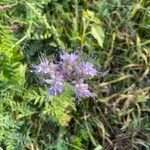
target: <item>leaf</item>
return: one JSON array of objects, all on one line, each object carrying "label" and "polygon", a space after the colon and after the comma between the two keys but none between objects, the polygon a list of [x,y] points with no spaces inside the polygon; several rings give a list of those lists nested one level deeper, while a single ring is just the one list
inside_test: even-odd
[{"label": "leaf", "polygon": [[83,11],[83,17],[87,19],[92,21],[94,16],[94,12],[90,10],[85,10],[87,11]]},{"label": "leaf", "polygon": [[100,145],[99,145],[93,150],[103,150],[102,146]]},{"label": "leaf", "polygon": [[60,96],[53,97],[53,102],[52,100],[51,105],[47,105],[44,110],[43,113],[45,115],[47,115],[51,117],[51,118],[62,126],[68,126],[68,124],[70,121],[72,117],[71,113],[72,111],[76,111],[74,100],[72,87],[70,87],[70,86],[66,84],[65,87],[65,92],[64,90],[63,94],[59,95]]},{"label": "leaf", "polygon": [[97,41],[100,46],[103,47],[104,37],[104,32],[100,25],[93,24],[91,29],[91,33],[92,35]]}]

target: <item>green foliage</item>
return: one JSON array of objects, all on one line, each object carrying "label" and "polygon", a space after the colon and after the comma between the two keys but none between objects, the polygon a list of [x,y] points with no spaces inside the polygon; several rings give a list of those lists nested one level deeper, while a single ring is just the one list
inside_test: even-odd
[{"label": "green foliage", "polygon": [[16,84],[20,85],[24,85],[25,81],[25,74],[26,66],[19,62],[23,57],[23,55],[20,51],[20,46],[16,44],[17,40],[6,31],[1,31],[0,35],[1,39],[0,44],[0,59],[1,61],[0,66],[1,70],[0,75],[0,83],[3,84],[7,84],[7,82],[8,82],[13,85]]},{"label": "green foliage", "polygon": [[51,104],[51,105],[46,106],[46,107],[43,113],[46,115],[48,115],[62,126],[68,126],[68,122],[69,123],[71,119],[71,115],[70,113],[74,110],[75,112],[75,106],[74,99],[73,90],[71,90],[72,88],[68,85],[66,85],[64,90],[65,90],[60,96],[56,97],[53,98]]},{"label": "green foliage", "polygon": [[16,41],[15,37],[11,35],[10,34],[9,32],[5,31],[1,31],[0,35],[1,39],[0,44],[0,56],[1,60],[0,65],[0,112],[0,144],[7,148],[5,149],[13,150],[20,147],[21,137],[21,133],[18,132],[19,126],[22,124],[19,120],[18,122],[14,119],[15,115],[14,113],[17,109],[16,104],[14,101],[15,99],[16,101],[19,99],[19,95],[25,83],[25,75],[26,65],[24,65],[19,61],[23,58],[23,54],[20,51],[20,47],[19,45],[15,45]]}]

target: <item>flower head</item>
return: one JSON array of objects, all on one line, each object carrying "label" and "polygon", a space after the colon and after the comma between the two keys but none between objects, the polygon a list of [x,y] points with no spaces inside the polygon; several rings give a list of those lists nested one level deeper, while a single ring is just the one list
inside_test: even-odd
[{"label": "flower head", "polygon": [[63,92],[64,88],[64,86],[62,82],[57,82],[53,85],[55,86],[53,86],[48,89],[48,93],[53,96],[55,96]]},{"label": "flower head", "polygon": [[80,64],[81,75],[82,74],[84,76],[90,76],[94,77],[97,73],[97,72],[92,63],[88,62],[84,63],[84,62]]},{"label": "flower head", "polygon": [[46,57],[41,56],[40,59],[40,64],[36,66],[34,66],[35,70],[35,72],[40,73],[46,74],[50,72],[49,63],[49,62]]},{"label": "flower head", "polygon": [[61,60],[62,58],[63,63],[68,63],[66,64],[74,65],[77,61],[79,58],[79,56],[73,53],[69,54],[65,53],[67,54],[60,55]]},{"label": "flower head", "polygon": [[48,91],[49,95],[55,96],[58,95],[57,91],[54,87],[50,87],[49,89],[48,87],[47,93]]},{"label": "flower head", "polygon": [[50,78],[52,79],[48,79],[44,80],[44,82],[51,85],[52,86],[48,89],[48,93],[51,95],[55,96],[63,92],[64,89],[63,78],[61,75],[57,75],[53,77]]},{"label": "flower head", "polygon": [[80,83],[79,83],[75,85],[75,92],[77,97],[91,97],[95,96],[95,94],[90,92],[88,88],[89,88],[88,84]]},{"label": "flower head", "polygon": [[74,80],[75,80],[75,79],[77,76],[77,71],[79,56],[73,53],[69,54],[66,53],[60,56],[61,60],[59,64],[60,64],[61,72],[64,77],[65,80],[70,82]]},{"label": "flower head", "polygon": [[46,57],[43,55],[41,56],[40,61],[41,61],[39,65],[35,66],[34,65],[35,71],[35,72],[43,74],[43,82],[51,86],[50,87],[47,92],[51,95],[55,96],[63,92],[64,88],[64,83],[68,83],[75,87],[74,88],[77,97],[93,97],[96,95],[95,94],[89,91],[89,87],[88,84],[85,84],[85,79],[88,79],[88,77],[93,77],[98,74],[92,63],[88,62],[83,62],[79,56],[74,53],[69,54],[67,53],[60,55],[60,60],[56,63],[53,62],[55,61],[48,61]]}]

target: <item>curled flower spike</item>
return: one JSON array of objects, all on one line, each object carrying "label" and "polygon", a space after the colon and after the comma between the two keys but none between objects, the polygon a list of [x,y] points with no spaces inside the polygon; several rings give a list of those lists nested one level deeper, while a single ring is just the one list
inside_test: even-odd
[{"label": "curled flower spike", "polygon": [[81,63],[80,65],[80,69],[83,76],[85,75],[86,76],[90,76],[94,77],[97,73],[97,72],[92,63],[88,62],[84,63]]},{"label": "curled flower spike", "polygon": [[44,80],[44,82],[51,85],[52,86],[48,89],[48,93],[51,95],[55,96],[63,92],[64,88],[63,80],[62,76],[57,76],[57,75],[53,78]]},{"label": "curled flower spike", "polygon": [[77,97],[94,97],[95,95],[95,94],[90,92],[88,88],[89,88],[88,84],[80,83],[79,83],[75,85],[75,92]]},{"label": "curled flower spike", "polygon": [[64,88],[64,86],[62,82],[56,82],[54,86],[55,87],[51,87],[48,89],[48,93],[53,96],[55,96],[63,92]]},{"label": "curled flower spike", "polygon": [[95,95],[94,93],[90,92],[88,88],[89,88],[88,84],[84,84],[86,78],[87,79],[93,77],[98,74],[92,63],[88,62],[83,62],[80,57],[76,54],[75,53],[71,53],[71,54],[66,53],[60,55],[60,60],[55,63],[55,58],[52,62],[48,61],[45,55],[42,55],[40,59],[40,64],[36,66],[34,66],[35,72],[38,73],[43,74],[43,82],[51,86],[50,87],[47,92],[51,95],[55,96],[63,92],[64,90],[64,83],[67,83],[72,85],[73,86],[77,97],[94,97]]},{"label": "curled flower spike", "polygon": [[71,54],[66,54],[68,53],[61,55],[60,56],[61,60],[62,58],[63,63],[66,63],[70,65],[74,65],[77,61],[79,58],[79,56],[73,53]]},{"label": "curled flower spike", "polygon": [[40,73],[46,74],[50,72],[50,68],[49,65],[50,65],[48,60],[47,59],[43,54],[40,58],[40,64],[36,66],[33,66],[35,70],[35,72]]},{"label": "curled flower spike", "polygon": [[53,87],[49,87],[51,88],[48,88],[47,92],[51,95],[54,96],[58,95],[58,94],[57,90]]}]

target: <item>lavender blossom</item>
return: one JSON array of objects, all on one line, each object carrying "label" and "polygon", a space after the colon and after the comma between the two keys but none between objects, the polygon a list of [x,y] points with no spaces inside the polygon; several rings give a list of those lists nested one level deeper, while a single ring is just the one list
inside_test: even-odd
[{"label": "lavender blossom", "polygon": [[77,64],[76,63],[79,58],[79,56],[73,53],[71,54],[66,54],[68,53],[61,55],[60,56],[60,57],[64,63],[71,65]]},{"label": "lavender blossom", "polygon": [[83,76],[89,76],[94,77],[97,73],[96,69],[94,68],[92,63],[88,62],[84,63],[81,63],[80,66],[80,71]]},{"label": "lavender blossom", "polygon": [[54,96],[58,95],[57,90],[53,87],[49,87],[51,88],[48,88],[47,92],[51,95]]},{"label": "lavender blossom", "polygon": [[63,92],[64,88],[64,86],[62,82],[56,82],[52,88],[51,86],[48,90],[48,93],[51,95],[55,96]]},{"label": "lavender blossom", "polygon": [[60,56],[61,58],[60,65],[61,71],[63,75],[65,80],[70,82],[74,80],[76,80],[76,78],[78,75],[77,76],[77,71],[79,56],[73,53],[71,54],[67,54],[67,53],[65,54]]},{"label": "lavender blossom", "polygon": [[87,80],[89,77],[93,77],[98,74],[92,63],[88,62],[82,62],[78,55],[74,54],[75,53],[70,54],[64,53],[66,54],[61,54],[60,57],[61,59],[56,63],[48,61],[46,57],[44,56],[41,57],[40,60],[41,61],[39,65],[35,66],[34,65],[35,72],[39,73],[43,75],[43,82],[51,86],[50,87],[47,92],[51,95],[55,96],[63,92],[64,88],[64,83],[68,83],[72,85],[74,87],[75,91],[77,97],[94,97],[95,95],[94,93],[90,92],[88,88],[89,88],[88,84],[84,84],[86,78]]},{"label": "lavender blossom", "polygon": [[36,66],[33,66],[33,67],[35,70],[35,72],[48,75],[50,79],[51,77],[52,79],[56,77],[54,76],[59,76],[59,67],[55,64],[54,63],[47,60],[46,56],[42,55],[40,58],[40,64]]},{"label": "lavender blossom", "polygon": [[35,72],[40,73],[41,73],[45,74],[50,72],[50,65],[49,67],[50,64],[46,57],[43,56],[43,54],[40,58],[40,64],[36,66],[33,66],[35,70]]},{"label": "lavender blossom", "polygon": [[88,88],[89,88],[88,84],[80,83],[79,83],[75,85],[75,92],[77,97],[94,97],[95,95],[95,94],[90,92]]},{"label": "lavender blossom", "polygon": [[55,82],[55,85],[54,86],[58,93],[62,93],[64,89],[64,86],[62,82]]},{"label": "lavender blossom", "polygon": [[44,80],[44,82],[51,85],[51,88],[48,89],[48,93],[51,95],[54,95],[55,97],[55,93],[57,95],[63,92],[64,88],[63,79],[61,75],[57,75],[55,76],[54,76],[50,79],[48,79]]}]

